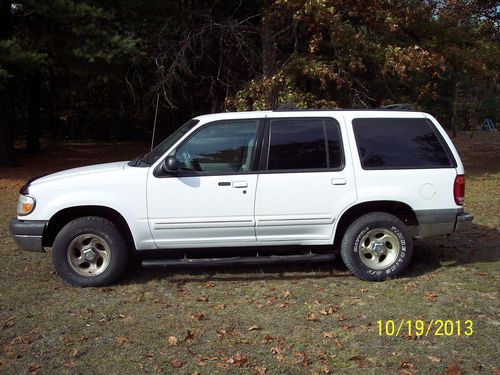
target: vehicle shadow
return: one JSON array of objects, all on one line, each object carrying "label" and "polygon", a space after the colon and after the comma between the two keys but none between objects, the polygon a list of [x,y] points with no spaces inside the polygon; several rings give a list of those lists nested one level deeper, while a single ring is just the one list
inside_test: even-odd
[{"label": "vehicle shadow", "polygon": [[[275,265],[202,266],[194,265],[188,265],[177,268],[142,268],[137,260],[130,266],[126,276],[122,279],[122,283],[145,283],[155,279],[163,279],[171,283],[186,282],[235,281],[320,279],[328,278],[339,279],[354,278],[344,265],[339,254],[333,262],[325,263],[306,263]],[[482,226],[473,225],[471,229],[456,233],[449,236],[441,236],[416,241],[412,261],[408,269],[401,277],[407,278],[414,278],[429,274],[441,268],[464,266],[480,262],[495,262],[500,260],[500,231]],[[237,247],[234,252],[238,251]]]},{"label": "vehicle shadow", "polygon": [[440,236],[433,238],[419,240],[415,242],[413,258],[409,268],[405,274],[408,277],[417,277],[423,275],[428,274],[441,268],[457,267],[480,263],[496,262],[500,260],[500,231],[495,229],[473,224],[470,229],[455,233],[449,236]]}]

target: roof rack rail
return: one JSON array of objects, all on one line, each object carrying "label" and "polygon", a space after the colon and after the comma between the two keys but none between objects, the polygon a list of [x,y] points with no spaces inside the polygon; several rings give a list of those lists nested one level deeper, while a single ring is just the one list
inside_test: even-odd
[{"label": "roof rack rail", "polygon": [[387,110],[406,111],[415,111],[415,109],[413,105],[409,103],[394,103],[396,104],[392,104],[379,107],[379,109]]},{"label": "roof rack rail", "polygon": [[293,111],[298,109],[296,103],[292,102],[287,102],[279,105],[278,106],[274,111]]}]

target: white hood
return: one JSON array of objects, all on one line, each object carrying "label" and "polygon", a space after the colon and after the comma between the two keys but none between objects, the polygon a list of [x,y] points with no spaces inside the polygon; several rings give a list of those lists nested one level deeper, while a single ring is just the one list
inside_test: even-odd
[{"label": "white hood", "polygon": [[119,162],[105,163],[70,169],[48,175],[37,179],[33,181],[30,185],[34,186],[48,182],[74,177],[81,177],[87,175],[99,174],[123,170],[127,162],[128,161],[121,161]]}]

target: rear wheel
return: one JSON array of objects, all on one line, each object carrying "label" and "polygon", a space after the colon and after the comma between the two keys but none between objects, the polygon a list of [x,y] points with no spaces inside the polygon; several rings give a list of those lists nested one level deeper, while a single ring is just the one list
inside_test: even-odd
[{"label": "rear wheel", "polygon": [[116,226],[110,221],[100,217],[89,216],[76,219],[67,224],[58,234],[55,239],[52,252],[54,266],[59,276],[66,282],[71,285],[84,287],[108,285],[116,281],[122,274],[127,264],[128,254],[126,243]]},{"label": "rear wheel", "polygon": [[345,264],[352,273],[362,280],[373,281],[378,281],[401,274],[407,267],[411,259],[413,248],[412,238],[405,224],[396,217],[390,214],[379,212],[364,215],[352,223],[347,230],[343,238],[341,248],[341,255]]}]

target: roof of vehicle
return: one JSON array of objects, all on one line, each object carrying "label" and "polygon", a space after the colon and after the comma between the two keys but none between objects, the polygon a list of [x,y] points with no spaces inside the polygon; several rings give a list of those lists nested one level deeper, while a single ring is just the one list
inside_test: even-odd
[{"label": "roof of vehicle", "polygon": [[325,116],[328,112],[337,113],[341,112],[350,115],[361,115],[361,117],[380,117],[384,116],[391,117],[419,117],[424,116],[424,112],[405,110],[399,110],[380,108],[374,109],[304,109],[265,111],[256,111],[226,112],[202,115],[195,117],[197,119],[203,122],[228,119],[237,119],[263,117],[292,117]]}]

